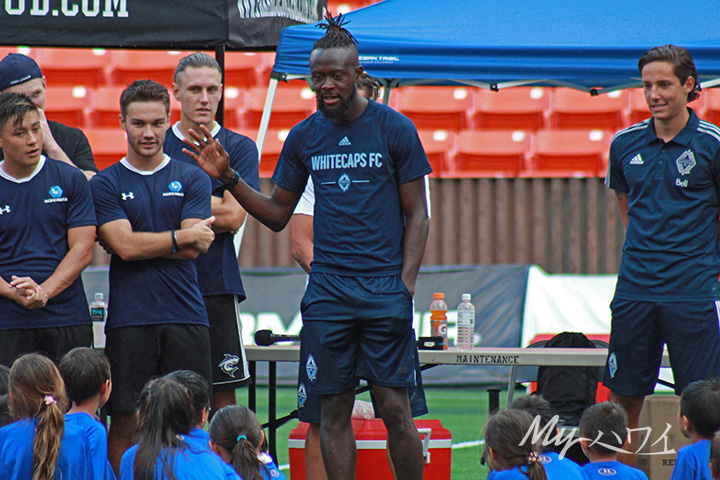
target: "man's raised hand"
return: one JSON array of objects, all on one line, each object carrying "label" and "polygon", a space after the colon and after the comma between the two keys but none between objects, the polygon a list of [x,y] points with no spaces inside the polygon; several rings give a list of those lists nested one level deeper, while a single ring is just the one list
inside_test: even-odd
[{"label": "man's raised hand", "polygon": [[222,181],[227,180],[232,176],[227,174],[229,167],[229,156],[217,139],[213,139],[209,130],[205,126],[200,125],[200,130],[203,136],[191,129],[188,133],[196,142],[186,138],[182,140],[188,148],[184,148],[182,152],[189,156],[209,175]]}]

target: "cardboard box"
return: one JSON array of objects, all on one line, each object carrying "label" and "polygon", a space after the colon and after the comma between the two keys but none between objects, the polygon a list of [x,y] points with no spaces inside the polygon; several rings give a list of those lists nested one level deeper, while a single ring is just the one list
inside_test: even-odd
[{"label": "cardboard box", "polygon": [[657,394],[646,397],[642,412],[641,411],[639,426],[644,429],[640,431],[638,445],[631,451],[636,451],[640,448],[637,458],[637,466],[646,473],[650,480],[670,480],[679,449],[686,445],[690,444],[690,440],[684,437],[680,431],[679,424],[679,397],[671,394]]},{"label": "cardboard box", "polygon": [[[386,459],[386,449],[387,433],[383,421],[379,419],[371,420],[352,420],[358,452],[356,468],[356,480],[394,480]],[[440,420],[414,420],[423,441],[423,450],[425,455],[424,468],[424,478],[435,480],[450,480],[451,468],[451,452],[452,442],[450,432],[442,426]],[[306,480],[304,455],[305,439],[308,424],[301,423],[290,432],[288,441],[290,465],[290,479],[295,480]]]}]

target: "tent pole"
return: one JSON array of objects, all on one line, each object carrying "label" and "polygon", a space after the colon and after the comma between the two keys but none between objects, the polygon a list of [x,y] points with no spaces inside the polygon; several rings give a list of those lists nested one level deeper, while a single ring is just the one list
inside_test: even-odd
[{"label": "tent pole", "polygon": [[268,89],[260,125],[256,142],[260,159],[262,155],[263,147],[267,132],[273,103],[278,84],[278,79],[271,78]]},{"label": "tent pole", "polygon": [[[224,87],[225,77],[225,45],[220,45],[215,47],[215,57],[220,67],[221,71],[221,82]],[[220,125],[224,125],[224,93],[220,99],[216,116],[216,120]]]}]

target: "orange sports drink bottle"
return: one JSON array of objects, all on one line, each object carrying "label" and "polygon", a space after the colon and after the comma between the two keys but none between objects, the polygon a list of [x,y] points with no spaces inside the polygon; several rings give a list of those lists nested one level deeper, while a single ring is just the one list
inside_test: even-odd
[{"label": "orange sports drink bottle", "polygon": [[430,306],[431,318],[431,335],[441,337],[441,345],[444,350],[448,349],[447,330],[447,312],[448,308],[444,298],[444,293],[433,293],[433,300]]}]

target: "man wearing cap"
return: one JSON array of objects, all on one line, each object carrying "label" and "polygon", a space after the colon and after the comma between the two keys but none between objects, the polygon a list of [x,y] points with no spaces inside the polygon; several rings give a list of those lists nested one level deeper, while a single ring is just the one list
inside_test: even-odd
[{"label": "man wearing cap", "polygon": [[25,95],[38,107],[43,134],[42,153],[47,157],[75,166],[81,170],[89,180],[98,170],[95,164],[90,145],[84,133],[79,129],[71,127],[46,119],[44,111],[47,82],[36,62],[31,58],[21,54],[9,53],[0,63],[0,93],[9,92],[19,93]]}]

